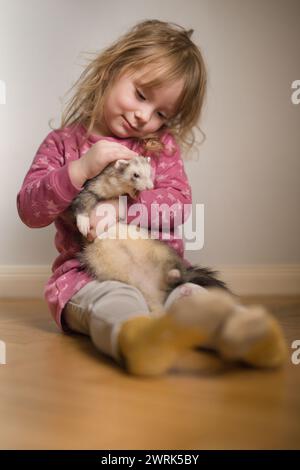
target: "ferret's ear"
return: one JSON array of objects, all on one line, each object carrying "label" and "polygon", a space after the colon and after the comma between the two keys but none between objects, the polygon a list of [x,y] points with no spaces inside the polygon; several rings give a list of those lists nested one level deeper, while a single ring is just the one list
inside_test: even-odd
[{"label": "ferret's ear", "polygon": [[115,168],[119,170],[121,170],[125,168],[129,163],[129,160],[119,159],[119,161],[118,159],[114,165]]}]

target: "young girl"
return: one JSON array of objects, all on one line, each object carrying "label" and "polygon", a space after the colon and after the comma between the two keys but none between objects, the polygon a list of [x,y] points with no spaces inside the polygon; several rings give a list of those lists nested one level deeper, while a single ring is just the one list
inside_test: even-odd
[{"label": "young girl", "polygon": [[[81,247],[79,232],[66,215],[66,211],[87,180],[97,175],[111,162],[121,159],[129,159],[138,154],[150,156],[154,180],[154,189],[141,191],[136,201],[128,198],[128,207],[137,201],[151,215],[151,203],[162,203],[170,207],[173,203],[191,204],[191,190],[181,159],[179,143],[192,147],[194,141],[193,128],[199,120],[206,90],[206,72],[201,53],[191,39],[192,31],[188,31],[177,25],[155,20],[141,22],[91,62],[75,85],[77,89],[64,114],[60,128],[52,131],[40,145],[17,198],[18,211],[23,222],[30,227],[42,227],[54,222],[57,230],[55,241],[59,254],[52,267],[53,272],[45,289],[45,297],[54,318],[64,332],[79,332],[90,336],[97,349],[112,357],[130,373],[138,375],[159,375],[170,369],[179,354],[184,350],[203,345],[214,347],[224,358],[243,361],[256,366],[278,366],[285,358],[285,345],[278,323],[261,307],[246,308],[235,304],[232,296],[219,290],[211,291],[190,283],[175,288],[168,297],[160,317],[153,318],[139,289],[114,280],[99,282],[91,278],[80,264],[76,257]],[[171,236],[166,242],[183,257],[183,241]],[[89,239],[96,238],[96,209],[91,213]],[[173,232],[175,223],[171,214],[170,222]],[[114,205],[118,210],[118,200],[109,200]],[[127,214],[127,223],[133,220]],[[187,218],[183,213],[182,223]]]}]

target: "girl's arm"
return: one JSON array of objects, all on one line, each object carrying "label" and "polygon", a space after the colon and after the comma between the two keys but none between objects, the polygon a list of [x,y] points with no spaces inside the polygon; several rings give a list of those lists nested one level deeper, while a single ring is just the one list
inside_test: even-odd
[{"label": "girl's arm", "polygon": [[52,131],[45,139],[40,146],[36,154],[29,170],[26,175],[21,188],[17,196],[17,207],[20,218],[27,226],[34,228],[43,227],[52,223],[54,219],[68,207],[75,196],[81,191],[82,187],[76,186],[72,181],[70,177],[70,166],[72,162],[67,160],[68,154],[60,137],[58,132]]},{"label": "girl's arm", "polygon": [[[135,200],[129,199],[127,219],[128,224],[137,217],[141,211],[140,225],[154,228],[155,229],[162,230],[162,219],[166,225],[170,224],[170,229],[173,230],[176,226],[184,223],[188,218],[190,214],[192,201],[191,188],[186,175],[180,153],[179,147],[175,142],[173,137],[169,136],[166,142],[167,149],[171,150],[176,149],[171,157],[164,152],[159,158],[155,180],[155,189],[149,190],[141,191]],[[136,203],[139,211],[135,214],[131,214],[130,207]],[[162,217],[156,217],[157,211],[157,205],[161,205],[160,210]],[[153,207],[153,213],[151,218],[151,207]],[[174,208],[177,215],[174,218]]]}]

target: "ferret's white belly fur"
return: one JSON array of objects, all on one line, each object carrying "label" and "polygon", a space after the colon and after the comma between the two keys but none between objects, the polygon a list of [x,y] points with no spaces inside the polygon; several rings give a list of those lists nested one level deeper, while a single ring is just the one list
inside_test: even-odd
[{"label": "ferret's white belly fur", "polygon": [[136,226],[127,225],[119,223],[111,226],[102,238],[96,238],[93,243],[88,244],[84,250],[84,262],[94,273],[99,281],[110,280],[118,280],[138,288],[144,296],[151,311],[159,313],[166,298],[166,284],[167,272],[173,267],[176,260],[176,255],[166,244],[150,238],[150,235],[146,229],[137,230]]}]

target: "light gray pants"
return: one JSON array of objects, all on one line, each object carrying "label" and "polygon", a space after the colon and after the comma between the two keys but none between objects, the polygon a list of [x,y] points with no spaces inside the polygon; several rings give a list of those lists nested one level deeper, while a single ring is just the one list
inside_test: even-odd
[{"label": "light gray pants", "polygon": [[[117,281],[105,281],[101,282],[94,280],[87,284],[72,297],[66,306],[63,312],[63,320],[68,327],[72,330],[90,336],[92,341],[98,350],[112,357],[118,362],[122,362],[118,349],[118,334],[122,323],[133,317],[140,316],[153,316],[149,309],[145,300],[141,292],[136,288],[127,284]],[[186,283],[174,289],[169,295],[163,307],[168,308],[174,300],[181,296],[186,294],[187,290],[201,290],[207,292],[204,288],[192,283]]]}]

